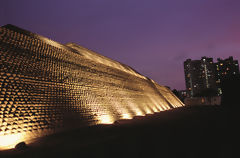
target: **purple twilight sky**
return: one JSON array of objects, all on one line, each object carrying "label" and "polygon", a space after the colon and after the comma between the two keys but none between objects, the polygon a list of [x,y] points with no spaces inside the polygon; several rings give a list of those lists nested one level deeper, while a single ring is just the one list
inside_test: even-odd
[{"label": "purple twilight sky", "polygon": [[185,88],[183,62],[188,58],[195,59],[199,59],[203,56],[212,57],[216,60],[218,57],[225,58],[231,56],[240,61],[240,0],[42,0],[38,1],[32,0],[1,0],[0,7],[0,25],[12,24],[62,43],[73,42],[95,51],[103,55],[121,62],[130,66],[142,74],[154,80],[162,85],[166,85],[179,90]]}]

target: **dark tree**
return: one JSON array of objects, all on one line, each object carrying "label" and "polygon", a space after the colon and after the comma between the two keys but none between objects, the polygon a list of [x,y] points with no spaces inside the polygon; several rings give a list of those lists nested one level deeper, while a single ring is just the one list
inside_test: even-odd
[{"label": "dark tree", "polygon": [[223,94],[222,97],[222,105],[226,107],[232,107],[239,108],[240,92],[239,94],[240,86],[240,75],[231,75],[233,76],[228,76],[224,79],[223,80],[221,86]]},{"label": "dark tree", "polygon": [[179,91],[178,91],[175,89],[172,90],[172,91],[183,103],[185,98],[185,97],[180,94]]},{"label": "dark tree", "polygon": [[175,89],[173,89],[172,91],[179,99],[180,94],[179,96],[179,92]]}]

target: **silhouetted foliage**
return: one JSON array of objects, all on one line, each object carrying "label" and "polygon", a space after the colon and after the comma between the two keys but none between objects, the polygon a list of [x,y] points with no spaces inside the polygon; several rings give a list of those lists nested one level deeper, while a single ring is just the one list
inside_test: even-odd
[{"label": "silhouetted foliage", "polygon": [[221,86],[223,94],[222,97],[222,105],[226,107],[236,107],[236,109],[239,105],[240,92],[239,94],[240,86],[240,75],[231,75],[233,76],[228,76],[224,79],[223,80]]},{"label": "silhouetted foliage", "polygon": [[183,103],[185,98],[186,97],[183,97],[180,93],[180,92],[175,89],[172,90],[172,91]]},{"label": "silhouetted foliage", "polygon": [[175,89],[173,89],[172,91],[179,99],[180,94],[179,96],[179,92]]},{"label": "silhouetted foliage", "polygon": [[25,142],[21,142],[19,143],[15,146],[16,151],[17,150],[26,150],[28,148]]}]

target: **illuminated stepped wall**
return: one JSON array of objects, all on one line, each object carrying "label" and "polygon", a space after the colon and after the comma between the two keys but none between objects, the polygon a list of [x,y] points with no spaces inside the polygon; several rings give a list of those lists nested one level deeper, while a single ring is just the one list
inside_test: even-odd
[{"label": "illuminated stepped wall", "polygon": [[78,45],[71,43],[63,45],[43,37],[21,29],[11,25],[0,27],[0,149],[10,148],[17,143],[21,141],[31,142],[36,138],[63,130],[67,129],[104,123],[112,123],[117,120],[122,119],[130,119],[136,116],[141,116],[178,107],[184,106],[182,102],[177,99],[169,89],[156,83],[152,80],[145,77],[138,73],[130,67],[105,57]]}]

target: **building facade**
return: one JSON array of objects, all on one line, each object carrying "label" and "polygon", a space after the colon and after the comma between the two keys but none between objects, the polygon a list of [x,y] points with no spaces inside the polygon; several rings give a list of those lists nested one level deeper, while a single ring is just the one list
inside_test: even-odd
[{"label": "building facade", "polygon": [[237,75],[239,74],[239,65],[237,60],[234,60],[232,56],[230,56],[230,57],[226,59],[222,59],[218,58],[216,63],[215,64],[216,73],[215,75],[217,88],[218,90],[218,94],[221,95],[222,93],[221,84],[223,80],[227,77]]},{"label": "building facade", "polygon": [[184,63],[184,71],[185,75],[186,89],[187,97],[194,97],[199,96],[200,93],[210,93],[205,90],[210,90],[212,92],[216,93],[216,95],[220,96],[222,95],[222,91],[221,86],[223,80],[228,77],[232,77],[239,74],[239,65],[237,60],[234,60],[232,56],[230,56],[230,57],[226,59],[222,59],[218,58],[216,63],[213,62],[213,58],[202,57],[201,60],[195,60],[187,59]]},{"label": "building facade", "polygon": [[186,84],[187,97],[193,97],[201,93],[203,90],[208,89],[216,89],[215,69],[215,66],[212,58],[202,57],[201,60],[195,60],[187,59],[184,63],[185,82]]}]

